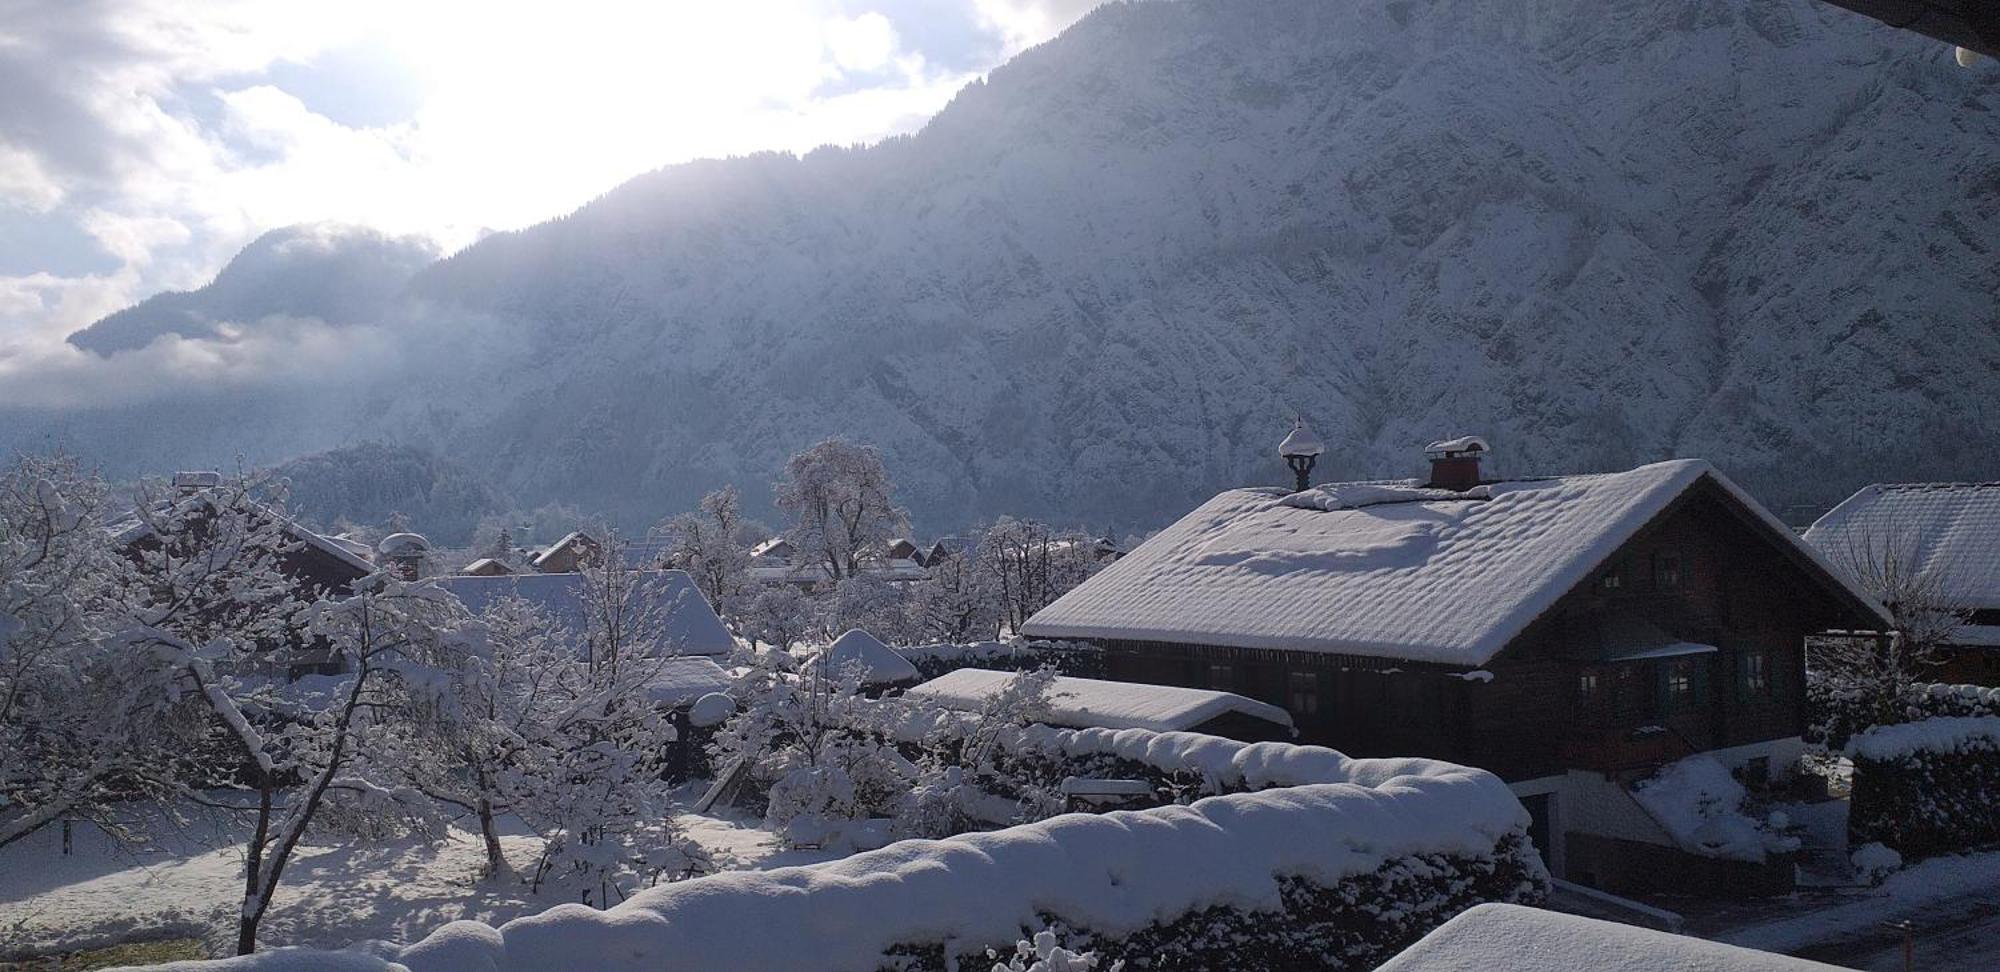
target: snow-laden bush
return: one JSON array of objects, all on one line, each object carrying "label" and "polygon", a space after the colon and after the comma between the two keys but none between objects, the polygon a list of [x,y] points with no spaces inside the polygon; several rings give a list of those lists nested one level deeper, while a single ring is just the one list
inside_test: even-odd
[{"label": "snow-laden bush", "polygon": [[910,661],[927,681],[966,667],[1004,671],[1021,671],[1053,666],[1060,675],[1082,677],[1100,677],[1105,673],[1102,650],[1087,643],[1067,641],[1016,640],[929,644],[896,648],[897,652]]},{"label": "snow-laden bush", "polygon": [[2000,840],[2000,717],[1951,716],[1871,729],[1850,739],[1846,750],[1855,767],[1849,830],[1851,844],[1879,842],[1909,858],[1962,850]]},{"label": "snow-laden bush", "polygon": [[[1013,953],[1003,957],[997,950],[989,949],[986,954],[988,959],[995,960],[991,972],[1089,972],[1098,968],[1101,958],[1095,951],[1076,952],[1064,947],[1056,930],[1042,930],[1031,938],[1018,941]],[[1121,972],[1124,966],[1123,961],[1114,961],[1107,967],[1107,972]]]},{"label": "snow-laden bush", "polygon": [[1800,840],[1782,833],[1783,814],[1774,814],[1759,821],[1744,811],[1748,792],[1713,755],[1699,754],[1668,765],[1635,787],[1634,797],[1641,806],[1662,825],[1683,849],[1702,856],[1757,863],[1764,861],[1769,854],[1797,851]]},{"label": "snow-laden bush", "polygon": [[1916,683],[1905,686],[1896,705],[1891,708],[1892,717],[1885,719],[1881,707],[1869,704],[1871,696],[1837,679],[1814,676],[1808,678],[1808,709],[1812,713],[1811,738],[1833,750],[1843,749],[1852,737],[1878,725],[1902,724],[1940,717],[1963,716],[2000,716],[2000,688],[1939,683]]},{"label": "snow-laden bush", "polygon": [[1899,853],[1878,842],[1871,842],[1856,848],[1849,856],[1857,877],[1871,884],[1878,884],[1890,874],[1902,867],[1903,859]]}]

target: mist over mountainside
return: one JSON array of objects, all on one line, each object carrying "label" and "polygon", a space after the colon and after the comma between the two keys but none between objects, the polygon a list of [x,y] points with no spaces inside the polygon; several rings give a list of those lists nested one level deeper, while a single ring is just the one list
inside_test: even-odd
[{"label": "mist over mountainside", "polygon": [[434,245],[423,237],[393,237],[361,226],[303,225],[274,230],[259,237],[236,256],[209,285],[194,292],[165,292],[104,318],[68,338],[73,345],[103,355],[139,348],[168,333],[191,339],[223,337],[225,327],[251,325],[276,317],[312,319],[336,327],[376,322],[391,313],[412,275],[441,256]]},{"label": "mist over mountainside", "polygon": [[[187,389],[165,399],[91,409],[13,409],[14,445],[58,439],[126,474],[245,456],[265,462],[366,438],[424,447],[463,463],[527,505],[557,499],[642,524],[732,480],[759,502],[787,454],[829,433],[880,444],[923,531],[1008,512],[1115,529],[1161,524],[1220,487],[1287,479],[1272,450],[1295,413],[1327,439],[1323,478],[1415,474],[1424,441],[1466,431],[1489,436],[1501,475],[1588,471],[1678,455],[1709,457],[1775,507],[1830,503],[1869,479],[1995,478],[1987,443],[2000,420],[2000,71],[1956,69],[1948,48],[1809,0],[1325,2],[1321,0],[1181,0],[1109,6],[967,89],[920,133],[867,148],[686,163],[634,179],[567,217],[484,241],[415,272],[393,299],[358,293],[364,327],[396,334],[395,352],[325,382]],[[163,331],[196,338],[307,308],[295,283],[222,287],[174,297],[171,321],[113,315],[73,340],[111,357]],[[404,271],[402,244],[376,239],[384,281]],[[224,276],[256,276],[247,252]]]}]

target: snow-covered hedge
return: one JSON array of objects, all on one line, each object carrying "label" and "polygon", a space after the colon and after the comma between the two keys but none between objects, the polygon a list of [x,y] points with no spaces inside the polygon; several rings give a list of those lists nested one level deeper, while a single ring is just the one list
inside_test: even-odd
[{"label": "snow-covered hedge", "polygon": [[1085,643],[1060,641],[985,641],[963,644],[934,644],[895,648],[896,652],[909,660],[926,680],[968,667],[1007,671],[1030,670],[1052,664],[1060,674],[1083,677],[1101,676],[1104,671],[1101,649]]},{"label": "snow-covered hedge", "polygon": [[[1302,760],[1336,781],[1207,798],[1188,805],[1100,815],[1071,814],[1032,824],[935,841],[915,840],[817,866],[714,875],[649,889],[607,912],[569,904],[497,927],[455,921],[408,948],[372,950],[381,957],[280,952],[216,964],[218,968],[521,972],[557,968],[620,970],[845,970],[974,968],[989,947],[1007,951],[1024,935],[1055,923],[1107,958],[1145,959],[1153,969],[1368,969],[1464,908],[1482,901],[1537,901],[1546,889],[1546,875],[1524,836],[1528,816],[1501,780],[1483,771],[1425,760],[1329,760],[1315,753]],[[1244,780],[1291,776],[1289,759],[1230,759]]]},{"label": "snow-covered hedge", "polygon": [[1873,728],[1851,738],[1846,751],[1856,766],[1849,824],[1851,845],[1879,842],[1909,858],[1959,850],[2000,840],[2000,716],[1947,716],[1910,723]]},{"label": "snow-covered hedge", "polygon": [[1720,761],[1707,754],[1697,754],[1667,765],[1649,779],[1636,785],[1634,799],[1688,852],[1702,856],[1762,864],[1769,855],[1797,851],[1799,840],[1776,831],[1767,820],[1754,819],[1744,811],[1749,792]]},{"label": "snow-covered hedge", "polygon": [[[1843,749],[1852,737],[1873,727],[1880,713],[1871,706],[1867,694],[1839,684],[1837,680],[1817,676],[1808,678],[1808,706],[1812,714],[1811,737],[1832,749]],[[1942,683],[1917,683],[1905,687],[1894,724],[1951,716],[2000,716],[2000,688]]]}]

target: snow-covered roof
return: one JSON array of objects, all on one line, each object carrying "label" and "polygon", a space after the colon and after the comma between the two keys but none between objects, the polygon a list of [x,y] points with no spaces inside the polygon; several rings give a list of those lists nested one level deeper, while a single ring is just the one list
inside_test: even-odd
[{"label": "snow-covered roof", "polygon": [[1266,488],[1223,492],[1030,618],[1020,633],[1035,638],[1137,640],[1340,653],[1464,666],[1482,666],[1697,482],[1712,481],[1764,524],[1772,543],[1788,545],[1885,626],[1881,608],[1704,460],[1674,460],[1620,472],[1485,484],[1462,493],[1425,489],[1414,481],[1320,486],[1297,494]]},{"label": "snow-covered roof", "polygon": [[[644,597],[662,609],[662,636],[676,655],[721,655],[734,649],[733,638],[685,570],[637,571],[633,587],[636,597]],[[436,578],[440,587],[456,596],[471,612],[478,613],[498,599],[515,596],[537,605],[557,622],[576,629],[584,623],[583,591],[586,576],[578,573],[491,575],[487,576],[464,575]]]},{"label": "snow-covered roof", "polygon": [[1510,904],[1488,903],[1474,906],[1434,930],[1379,968],[1378,972],[1492,972],[1496,970],[1534,970],[1538,972],[1835,972],[1836,966],[1617,923]]},{"label": "snow-covered roof", "polygon": [[1447,453],[1482,452],[1491,452],[1491,447],[1482,436],[1468,435],[1450,439],[1431,442],[1424,449],[1426,455],[1441,455]]},{"label": "snow-covered roof", "polygon": [[[352,548],[357,543],[342,537],[338,539],[319,534],[295,520],[260,504],[256,508],[259,513],[276,518],[281,524],[286,536],[322,552],[356,570],[363,576],[375,573],[377,567],[366,555]],[[152,524],[134,512],[109,524],[106,528],[115,543],[121,546],[137,542],[153,534]]]},{"label": "snow-covered roof", "polygon": [[427,539],[420,534],[409,532],[397,532],[384,537],[377,546],[378,551],[386,555],[401,555],[418,554],[430,550],[431,546]]},{"label": "snow-covered roof", "polygon": [[1867,485],[1821,517],[1805,532],[1805,539],[1839,565],[1883,548],[1916,557],[1916,570],[1934,572],[1949,595],[1971,608],[2000,608],[2000,482],[1973,484],[1937,483]]},{"label": "snow-covered roof", "polygon": [[1278,452],[1281,457],[1300,456],[1316,457],[1324,453],[1324,444],[1319,438],[1302,420],[1295,421],[1295,426],[1280,443]]},{"label": "snow-covered roof", "polygon": [[709,694],[725,692],[734,684],[730,674],[710,658],[699,656],[661,659],[658,663],[659,667],[646,686],[647,697],[653,701],[672,707],[690,704]]},{"label": "snow-covered roof", "polygon": [[844,633],[825,650],[823,658],[831,670],[839,671],[853,665],[860,665],[864,685],[870,687],[918,681],[921,675],[913,664],[864,629],[854,628]]},{"label": "snow-covered roof", "polygon": [[[1223,691],[1059,676],[1053,680],[1049,724],[1074,728],[1143,729],[1165,732],[1191,730],[1225,714],[1236,712],[1286,727],[1294,725],[1289,714],[1279,707]],[[906,691],[905,698],[934,702],[949,708],[977,710],[1003,690],[1018,673],[963,667]]]},{"label": "snow-covered roof", "polygon": [[596,539],[581,531],[573,531],[533,556],[532,561],[535,566],[539,567],[559,553],[572,548],[583,550],[601,549],[601,546]]}]

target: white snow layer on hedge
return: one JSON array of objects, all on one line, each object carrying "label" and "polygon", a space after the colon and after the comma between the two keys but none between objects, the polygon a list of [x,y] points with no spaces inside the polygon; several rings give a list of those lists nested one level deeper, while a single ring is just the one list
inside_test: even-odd
[{"label": "white snow layer on hedge", "polygon": [[1797,839],[1771,833],[1742,811],[1747,791],[1715,757],[1703,754],[1686,758],[1662,768],[1655,776],[1634,789],[1635,800],[1662,825],[1683,849],[1703,856],[1755,862],[1763,862],[1767,853],[1794,850],[1798,844]]},{"label": "white snow layer on hedge", "polygon": [[1527,826],[1527,814],[1501,780],[1484,771],[1430,761],[1355,760],[1343,767],[1373,778],[1399,763],[1407,772],[1373,781],[1323,784],[1213,797],[1187,805],[1101,815],[1071,814],[1028,825],[936,841],[914,840],[816,866],[719,874],[649,889],[607,912],[572,903],[495,927],[457,921],[382,960],[292,950],[184,967],[303,971],[331,968],[421,972],[533,972],[557,968],[590,968],[602,972],[682,970],[874,970],[894,944],[946,941],[970,948],[1012,942],[1044,912],[1097,932],[1121,936],[1211,905],[1270,911],[1280,907],[1280,877],[1295,876],[1326,886],[1415,854],[1492,855],[1496,841]]},{"label": "white snow layer on hedge", "polygon": [[[1294,724],[1286,710],[1236,694],[1212,690],[1061,676],[1053,678],[1047,722],[1072,727],[1136,728],[1158,731],[1189,730],[1235,711],[1288,729]],[[961,710],[980,711],[1011,685],[1017,673],[963,667],[908,690],[903,697]]]},{"label": "white snow layer on hedge", "polygon": [[1850,757],[1881,762],[1896,762],[1920,753],[1945,753],[1962,752],[1972,748],[2000,748],[2000,717],[1992,716],[1936,717],[1911,723],[1875,727],[1853,737],[1845,750]]}]

